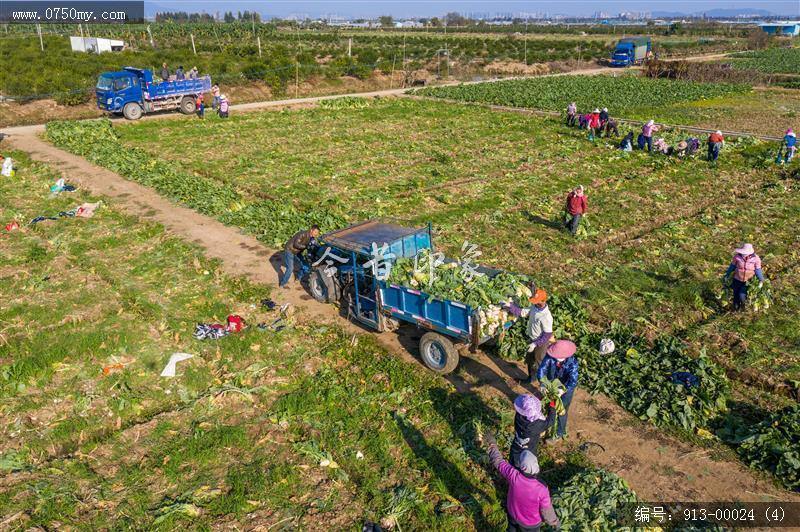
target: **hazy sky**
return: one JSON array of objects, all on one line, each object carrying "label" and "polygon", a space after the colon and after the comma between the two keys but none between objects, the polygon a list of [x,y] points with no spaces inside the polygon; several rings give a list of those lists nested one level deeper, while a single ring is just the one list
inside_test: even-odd
[{"label": "hazy sky", "polygon": [[264,15],[281,17],[293,14],[306,14],[312,17],[334,14],[350,17],[357,16],[372,17],[386,14],[398,17],[426,17],[440,15],[450,11],[465,13],[556,13],[572,15],[590,15],[597,11],[616,13],[622,11],[675,11],[689,13],[701,12],[717,8],[753,8],[767,10],[776,14],[800,16],[800,0],[649,0],[572,0],[526,1],[504,0],[496,1],[478,0],[454,1],[422,0],[349,0],[345,1],[331,0],[304,1],[280,0],[239,0],[214,2],[199,0],[157,0],[153,2],[147,0],[148,11],[169,9],[195,12],[200,11],[211,13],[218,11],[254,10]]}]

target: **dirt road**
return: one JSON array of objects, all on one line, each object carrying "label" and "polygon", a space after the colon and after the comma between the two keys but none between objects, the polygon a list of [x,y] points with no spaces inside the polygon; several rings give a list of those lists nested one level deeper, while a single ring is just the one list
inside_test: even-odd
[{"label": "dirt road", "polygon": [[[591,397],[579,389],[570,412],[570,427],[577,440],[588,440],[600,444],[605,450],[593,445],[589,456],[595,463],[621,475],[644,500],[726,501],[731,500],[767,501],[800,501],[800,496],[776,488],[772,483],[734,461],[715,461],[708,450],[691,446],[640,422],[604,396]],[[223,269],[229,274],[244,276],[258,283],[277,284],[276,263],[269,264],[274,253],[252,237],[192,210],[171,203],[154,191],[52,146],[37,137],[33,129],[14,134],[10,140],[17,148],[29,152],[33,159],[53,165],[68,179],[97,194],[106,196],[118,206],[141,217],[161,223],[172,233],[204,248],[207,255],[221,260]],[[478,353],[462,360],[461,374],[447,377],[461,392],[510,397],[525,390],[514,383],[513,378],[522,375],[521,366]],[[348,327],[354,332],[364,332],[358,326],[346,323],[333,306],[319,304],[299,288],[278,292],[276,297],[281,302],[291,302],[299,309],[302,319],[333,322]],[[389,351],[411,363],[420,364],[416,356],[416,331],[378,334],[379,340]]]}]

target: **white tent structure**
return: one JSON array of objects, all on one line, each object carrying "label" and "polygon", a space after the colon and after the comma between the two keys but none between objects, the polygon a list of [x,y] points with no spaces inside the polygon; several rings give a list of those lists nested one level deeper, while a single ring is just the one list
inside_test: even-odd
[{"label": "white tent structure", "polygon": [[123,41],[103,38],[71,36],[70,40],[72,51],[96,53],[123,51],[125,44]]}]

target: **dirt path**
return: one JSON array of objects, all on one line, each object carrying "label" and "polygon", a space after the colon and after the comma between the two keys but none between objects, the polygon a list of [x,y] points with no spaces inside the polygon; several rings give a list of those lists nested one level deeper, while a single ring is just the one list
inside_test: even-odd
[{"label": "dirt path", "polygon": [[[570,412],[570,428],[579,440],[588,440],[600,444],[605,450],[593,445],[589,454],[595,463],[621,475],[644,500],[705,501],[738,500],[762,501],[779,500],[800,501],[800,496],[781,490],[736,462],[712,460],[709,451],[684,443],[640,422],[604,396],[591,397],[579,389]],[[15,147],[30,153],[33,159],[53,165],[68,179],[93,192],[111,198],[122,208],[143,218],[163,224],[170,232],[204,248],[208,256],[222,260],[222,268],[229,274],[243,276],[260,283],[278,284],[275,267],[268,264],[274,253],[254,238],[190,209],[173,204],[152,190],[50,145],[30,133],[10,138]],[[523,391],[512,379],[523,374],[520,365],[478,354],[463,359],[460,373],[447,378],[459,391],[511,397]],[[275,294],[279,302],[291,302],[298,308],[303,319],[335,322],[355,332],[364,332],[359,326],[346,323],[333,306],[320,304],[297,287]],[[384,333],[377,336],[386,349],[412,363],[421,364],[416,357],[417,331],[404,331],[400,333]]]}]

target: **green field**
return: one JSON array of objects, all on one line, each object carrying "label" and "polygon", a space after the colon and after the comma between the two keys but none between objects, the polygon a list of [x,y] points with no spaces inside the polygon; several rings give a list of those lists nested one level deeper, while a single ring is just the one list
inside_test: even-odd
[{"label": "green field", "polygon": [[[207,529],[243,525],[351,529],[368,520],[395,520],[404,529],[484,530],[504,528],[504,487],[491,476],[475,438],[476,422],[496,432],[504,448],[510,437],[511,410],[505,401],[487,400],[474,393],[458,393],[447,383],[386,353],[367,336],[354,337],[337,328],[290,317],[283,332],[261,331],[254,327],[217,341],[197,341],[190,336],[196,322],[223,320],[229,312],[239,312],[252,324],[275,319],[275,313],[253,308],[270,290],[226,275],[197,249],[165,234],[163,227],[121,213],[107,202],[91,220],[65,218],[22,228],[3,237],[2,344],[0,363],[0,472],[3,476],[0,512],[11,529],[38,527],[173,529],[180,527]],[[580,530],[604,511],[585,504],[591,494],[616,500],[635,497],[614,475],[595,470],[580,453],[543,449],[540,459],[558,508],[574,507],[562,516],[567,530]],[[96,199],[80,191],[48,199],[48,187],[59,174],[12,151],[20,166],[17,178],[0,180],[2,211],[22,221]],[[158,377],[171,352],[192,352],[195,358],[179,363],[175,379]]]},{"label": "green field", "polygon": [[767,73],[775,73],[796,74],[800,73],[800,48],[795,47],[793,48],[769,48],[764,50],[740,52],[731,55],[734,59],[733,64],[736,68],[746,70],[754,70]]},{"label": "green field", "polygon": [[[200,192],[185,195],[172,177],[160,189],[165,193],[256,234],[274,248],[306,220],[320,219],[329,227],[371,217],[392,217],[413,225],[433,221],[439,243],[454,254],[466,238],[480,246],[487,264],[534,275],[558,290],[584,294],[598,322],[617,321],[642,324],[660,331],[680,330],[721,311],[713,296],[734,244],[746,236],[758,237],[762,227],[737,227],[744,222],[769,225],[770,216],[743,219],[727,209],[747,205],[754,195],[772,194],[786,201],[777,216],[791,217],[796,205],[791,195],[777,188],[759,191],[760,184],[773,181],[771,172],[746,166],[763,163],[765,146],[731,148],[716,168],[699,159],[683,161],[639,153],[624,156],[604,141],[593,147],[579,132],[561,127],[550,120],[468,107],[404,101],[385,101],[361,109],[267,112],[237,116],[224,123],[195,121],[147,122],[115,128],[125,145],[141,147],[156,165],[162,161]],[[580,182],[589,187],[593,236],[576,244],[551,224],[569,188]],[[780,225],[769,240],[760,237],[763,255],[784,256],[793,240],[791,225]],[[113,138],[108,145],[74,145],[74,149],[114,169],[131,172],[106,154],[117,153]],[[143,183],[155,178],[147,164],[130,163],[141,170]],[[227,150],[185,150],[203,144],[225,144]],[[730,228],[708,223],[708,216],[729,220]],[[285,217],[266,207],[283,200]],[[648,295],[630,302],[624,295],[634,290]],[[654,242],[648,247],[630,245],[642,237]],[[662,283],[662,277],[681,278],[681,283]],[[124,157],[139,159],[139,155],[127,150]],[[406,134],[417,123],[427,126]],[[105,125],[97,133],[107,140]],[[698,239],[676,235],[679,230]]]},{"label": "green field", "polygon": [[727,95],[744,93],[750,90],[749,86],[737,84],[717,84],[644,78],[628,75],[616,76],[568,76],[517,80],[416,90],[413,94],[470,102],[475,102],[518,107],[526,107],[557,111],[564,111],[570,102],[576,102],[579,110],[584,113],[594,108],[608,107],[615,115],[633,118],[649,117],[653,110],[681,102],[702,100]]}]

